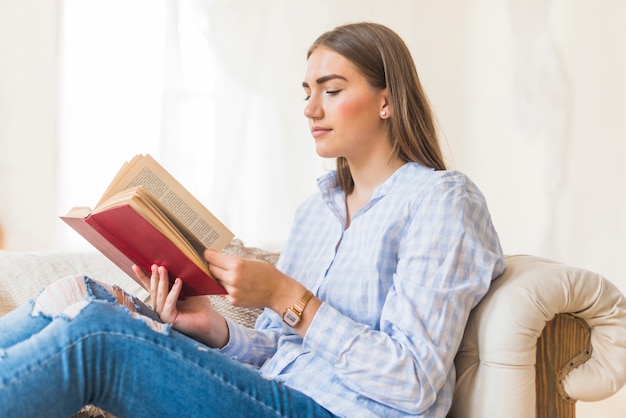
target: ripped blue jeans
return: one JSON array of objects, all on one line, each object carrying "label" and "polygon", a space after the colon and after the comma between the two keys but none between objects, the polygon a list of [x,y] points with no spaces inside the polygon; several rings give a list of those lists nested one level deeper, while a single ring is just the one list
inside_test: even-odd
[{"label": "ripped blue jeans", "polygon": [[157,314],[144,304],[114,287],[109,287],[82,276],[69,276],[49,286],[31,302],[0,318],[0,417],[69,417],[85,405],[93,404],[119,417],[225,417],[334,416],[309,397],[278,382],[265,379],[253,368],[243,365],[159,322]]}]

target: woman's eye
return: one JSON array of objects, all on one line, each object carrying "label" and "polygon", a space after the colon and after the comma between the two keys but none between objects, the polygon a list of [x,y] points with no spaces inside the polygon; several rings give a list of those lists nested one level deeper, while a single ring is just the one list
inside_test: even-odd
[{"label": "woman's eye", "polygon": [[[324,91],[325,94],[333,96],[338,94],[342,91],[339,89],[335,90],[328,90]],[[304,99],[304,101],[309,101],[311,96],[309,93]]]}]

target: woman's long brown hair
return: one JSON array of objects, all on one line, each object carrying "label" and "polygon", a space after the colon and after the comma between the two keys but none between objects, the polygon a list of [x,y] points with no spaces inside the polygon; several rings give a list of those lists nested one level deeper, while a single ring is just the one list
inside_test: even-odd
[{"label": "woman's long brown hair", "polygon": [[[404,41],[393,31],[385,26],[374,23],[364,22],[340,26],[321,35],[308,50],[307,59],[317,47],[326,47],[338,53],[353,63],[373,87],[382,89],[387,88],[392,114],[388,121],[388,136],[391,140],[393,152],[404,162],[414,162],[438,170],[446,169],[439,143],[437,132],[431,107],[420,83],[412,56]],[[343,157],[337,157],[337,168],[339,185],[346,194],[353,192],[354,184],[347,160]]]}]

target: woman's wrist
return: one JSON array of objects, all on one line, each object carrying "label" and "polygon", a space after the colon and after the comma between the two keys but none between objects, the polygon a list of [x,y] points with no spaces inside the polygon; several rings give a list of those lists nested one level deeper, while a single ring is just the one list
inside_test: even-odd
[{"label": "woman's wrist", "polygon": [[287,309],[295,304],[303,295],[307,291],[306,287],[292,278],[285,276],[285,280],[280,284],[275,291],[268,307],[281,316]]},{"label": "woman's wrist", "polygon": [[322,302],[316,297],[303,285],[294,279],[284,276],[288,278],[276,293],[269,308],[275,311],[283,320],[286,323],[303,336],[306,332],[311,322]]},{"label": "woman's wrist", "polygon": [[206,324],[204,329],[198,329],[197,335],[192,335],[193,338],[213,348],[222,348],[229,342],[230,336],[230,331],[226,319],[214,309],[212,311],[210,320]]}]

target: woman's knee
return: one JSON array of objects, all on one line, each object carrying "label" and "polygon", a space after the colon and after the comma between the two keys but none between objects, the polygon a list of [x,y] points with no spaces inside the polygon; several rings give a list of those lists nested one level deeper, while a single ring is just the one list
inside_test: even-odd
[{"label": "woman's knee", "polygon": [[50,318],[61,317],[70,320],[74,319],[80,312],[94,300],[106,301],[113,305],[121,306],[126,311],[130,313],[131,317],[141,319],[145,322],[154,330],[167,333],[166,327],[161,323],[157,314],[146,305],[116,286],[96,281],[86,276],[76,275],[65,277],[56,281],[44,288],[41,292],[32,302],[32,316],[42,316]]},{"label": "woman's knee", "polygon": [[127,294],[117,287],[95,281],[86,276],[80,275],[70,275],[57,280],[43,289],[33,301],[33,316],[41,315],[50,317],[61,316],[66,316],[69,320],[76,316],[88,303],[91,299],[101,299],[124,306],[133,312],[137,310],[131,296]]},{"label": "woman's knee", "polygon": [[33,316],[39,315],[53,317],[61,315],[65,315],[72,318],[83,308],[87,301],[91,297],[91,293],[87,286],[86,278],[79,275],[69,276],[57,280],[43,289],[33,301]]}]

